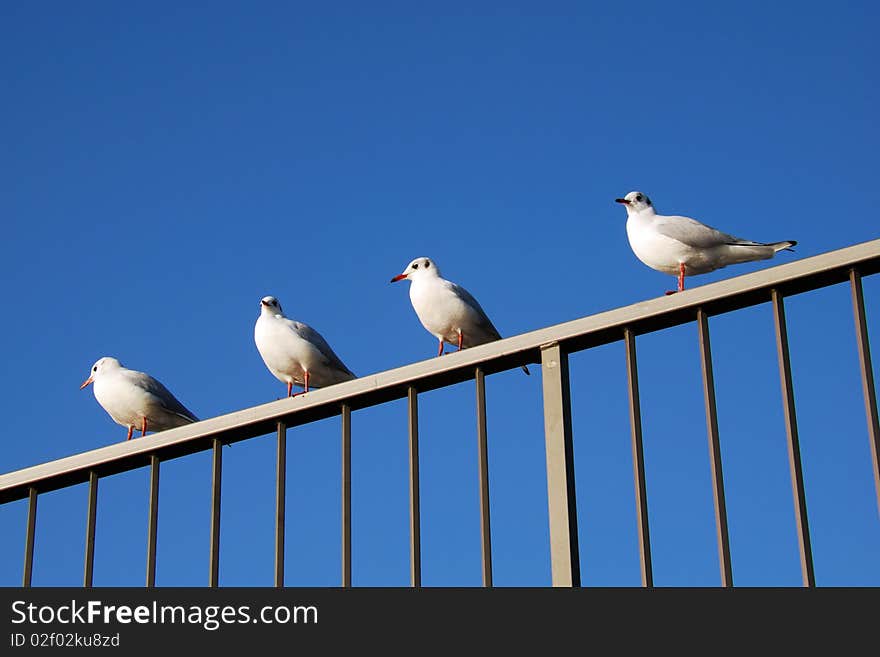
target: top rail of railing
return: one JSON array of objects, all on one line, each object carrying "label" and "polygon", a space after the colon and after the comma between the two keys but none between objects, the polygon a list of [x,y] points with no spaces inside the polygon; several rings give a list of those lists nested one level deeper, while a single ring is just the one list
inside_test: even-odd
[{"label": "top rail of railing", "polygon": [[410,387],[422,392],[473,379],[476,367],[489,374],[540,361],[540,347],[557,342],[567,354],[623,339],[624,327],[638,335],[694,321],[698,308],[713,316],[770,301],[772,289],[786,297],[846,281],[854,268],[862,277],[880,272],[880,243],[878,239],[729,279],[525,333],[480,346],[366,376],[292,398],[286,398],[151,435],[147,440],[135,440],[119,443],[0,475],[0,504],[28,497],[31,487],[41,493],[89,481],[90,471],[104,477],[148,465],[151,455],[167,460],[209,449],[217,438],[226,444],[274,432],[279,421],[291,427],[338,415],[344,403],[354,410],[406,397]]}]

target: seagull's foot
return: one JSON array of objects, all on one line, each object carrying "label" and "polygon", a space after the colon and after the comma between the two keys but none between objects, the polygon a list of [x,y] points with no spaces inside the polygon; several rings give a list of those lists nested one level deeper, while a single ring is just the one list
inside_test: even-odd
[{"label": "seagull's foot", "polygon": [[292,398],[295,397],[301,396],[305,394],[306,394],[307,391],[301,391],[291,395]]}]

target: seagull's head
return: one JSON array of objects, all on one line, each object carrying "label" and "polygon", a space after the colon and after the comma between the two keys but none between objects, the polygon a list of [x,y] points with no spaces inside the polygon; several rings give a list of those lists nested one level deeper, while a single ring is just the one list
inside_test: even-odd
[{"label": "seagull's head", "polygon": [[280,303],[274,296],[266,296],[261,299],[260,304],[261,313],[273,316],[278,315],[282,315],[283,313]]},{"label": "seagull's head", "polygon": [[430,258],[424,257],[414,259],[410,262],[403,272],[393,277],[390,282],[394,282],[406,279],[410,280],[414,280],[431,277],[436,278],[441,275],[436,265]]},{"label": "seagull's head", "polygon": [[648,212],[653,213],[654,209],[651,201],[646,194],[638,191],[631,191],[622,198],[615,199],[616,202],[624,205],[628,215],[633,214],[637,214],[643,212]]},{"label": "seagull's head", "polygon": [[117,369],[121,367],[121,363],[116,358],[108,357],[103,357],[94,363],[91,369],[89,377],[81,384],[80,389],[82,389],[93,383],[101,374],[113,369]]}]

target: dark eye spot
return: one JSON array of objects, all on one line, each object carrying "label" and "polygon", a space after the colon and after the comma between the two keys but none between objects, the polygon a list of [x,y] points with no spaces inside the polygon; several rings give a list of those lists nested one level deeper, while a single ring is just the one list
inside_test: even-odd
[{"label": "dark eye spot", "polygon": [[93,372],[96,372],[97,370],[97,366],[94,366],[93,368]]},{"label": "dark eye spot", "polygon": [[426,260],[424,264],[425,269],[426,268],[430,267],[430,261]]},{"label": "dark eye spot", "polygon": [[413,269],[418,269],[419,266],[418,263],[415,263],[412,265]]},{"label": "dark eye spot", "polygon": [[640,194],[636,196],[636,201],[641,202],[643,199],[642,194],[641,196]]}]

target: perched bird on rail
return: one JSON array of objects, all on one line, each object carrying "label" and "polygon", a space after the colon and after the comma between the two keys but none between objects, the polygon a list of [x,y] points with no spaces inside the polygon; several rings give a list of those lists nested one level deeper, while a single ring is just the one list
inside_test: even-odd
[{"label": "perched bird on rail", "polygon": [[[269,371],[287,386],[288,397],[304,394],[312,387],[319,388],[355,379],[356,375],[347,367],[318,332],[304,323],[285,317],[279,301],[274,296],[266,296],[260,300],[260,314],[256,322],[254,335],[257,348]],[[293,384],[303,386],[303,391],[292,395]]]},{"label": "perched bird on rail", "polygon": [[140,429],[142,437],[149,430],[156,432],[197,422],[198,418],[191,412],[160,382],[146,373],[125,368],[116,358],[102,357],[92,367],[90,375],[81,385],[80,390],[93,383],[94,397],[116,423],[128,428],[127,440],[131,440],[133,429]]},{"label": "perched bird on rail", "polygon": [[[425,256],[412,260],[402,273],[392,278],[391,283],[405,279],[411,282],[409,293],[412,305],[420,321],[427,331],[439,340],[437,356],[443,355],[444,342],[456,346],[459,350],[501,339],[500,334],[475,298],[461,286],[442,278],[435,262]],[[521,366],[525,373],[529,374],[527,367]]]},{"label": "perched bird on rail", "polygon": [[643,192],[633,191],[615,201],[624,205],[627,213],[626,231],[631,248],[635,254],[643,263],[656,270],[678,276],[678,292],[684,291],[684,277],[706,273],[729,265],[772,258],[780,250],[789,250],[798,243],[792,240],[769,243],[763,243],[742,239],[722,232],[688,217],[657,215],[650,199]]}]

